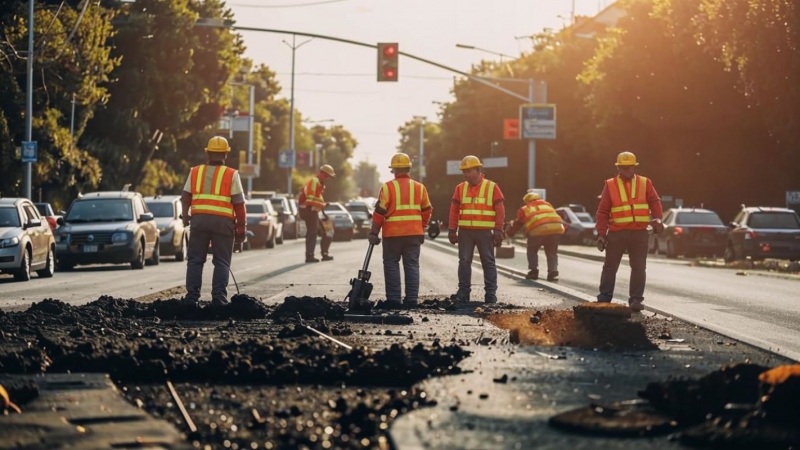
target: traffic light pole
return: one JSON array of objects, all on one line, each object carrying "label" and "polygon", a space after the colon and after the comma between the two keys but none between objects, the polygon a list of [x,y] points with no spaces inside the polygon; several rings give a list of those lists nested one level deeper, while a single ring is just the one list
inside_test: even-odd
[{"label": "traffic light pole", "polygon": [[[535,179],[536,151],[536,143],[535,139],[528,139],[528,157],[529,161],[528,168],[528,188],[536,188]],[[528,79],[528,103],[534,103],[534,79]],[[520,127],[524,126],[520,123]]]},{"label": "traffic light pole", "polygon": [[[27,69],[27,82],[26,103],[25,124],[26,142],[32,142],[32,116],[33,102],[32,98],[33,82],[34,39],[34,0],[29,0],[28,42]],[[25,162],[24,171],[24,191],[23,193],[25,198],[32,199],[32,162]]]},{"label": "traffic light pole", "polygon": [[[295,70],[295,58],[296,50],[312,40],[310,39],[296,46],[296,35],[300,33],[292,33],[292,43],[291,45],[284,41],[283,42],[292,49],[291,68],[290,106],[289,140],[289,146],[293,156],[295,153],[295,123],[294,100]],[[293,165],[287,168],[287,194],[292,195],[292,179]]]},{"label": "traffic light pole", "polygon": [[[251,84],[249,87],[249,106],[248,127],[249,133],[248,140],[248,149],[247,158],[248,164],[253,165],[253,157],[254,123],[254,96],[255,86]],[[247,183],[247,190],[248,194],[252,192],[253,176],[249,176]]]}]

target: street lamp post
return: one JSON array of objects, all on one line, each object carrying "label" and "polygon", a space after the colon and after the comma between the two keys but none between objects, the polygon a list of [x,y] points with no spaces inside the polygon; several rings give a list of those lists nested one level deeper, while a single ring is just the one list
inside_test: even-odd
[{"label": "street lamp post", "polygon": [[[26,104],[25,123],[26,142],[32,142],[32,119],[33,101],[32,97],[33,83],[34,38],[34,0],[29,0],[28,43],[27,68]],[[32,194],[32,163],[29,161],[24,163],[24,197],[30,199]]]},{"label": "street lamp post", "polygon": [[414,119],[417,121],[419,129],[419,172],[418,170],[420,183],[423,183],[426,173],[424,157],[424,128],[426,120],[426,116],[414,116]]},{"label": "street lamp post", "polygon": [[[295,147],[295,125],[294,102],[295,67],[295,56],[296,50],[312,40],[313,38],[296,45],[296,35],[292,34],[292,45],[285,41],[281,41],[292,49],[291,68],[290,106],[289,142],[290,150],[294,155]],[[287,168],[287,194],[292,194],[292,166]]]}]

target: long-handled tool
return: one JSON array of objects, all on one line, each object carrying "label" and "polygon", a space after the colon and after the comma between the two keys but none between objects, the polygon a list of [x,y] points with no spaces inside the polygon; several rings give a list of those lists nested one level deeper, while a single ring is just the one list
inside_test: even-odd
[{"label": "long-handled tool", "polygon": [[367,252],[362,269],[358,273],[358,277],[350,280],[352,288],[345,298],[349,300],[349,308],[350,312],[357,312],[370,313],[374,304],[368,300],[374,286],[369,281],[372,273],[367,270],[369,265],[374,246],[373,244],[369,244]]}]

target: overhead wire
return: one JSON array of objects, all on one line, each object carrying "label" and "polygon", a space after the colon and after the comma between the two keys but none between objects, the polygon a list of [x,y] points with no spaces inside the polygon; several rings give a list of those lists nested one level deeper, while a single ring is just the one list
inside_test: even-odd
[{"label": "overhead wire", "polygon": [[316,6],[326,4],[342,2],[350,0],[324,0],[320,1],[298,4],[287,4],[265,5],[248,4],[234,3],[228,4],[231,6],[249,8],[258,8],[262,9],[275,8],[286,8],[301,7]]}]

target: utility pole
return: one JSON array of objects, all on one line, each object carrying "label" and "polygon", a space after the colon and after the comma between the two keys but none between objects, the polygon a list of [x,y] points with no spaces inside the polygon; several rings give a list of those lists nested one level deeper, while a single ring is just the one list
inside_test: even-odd
[{"label": "utility pole", "polygon": [[[248,142],[248,151],[247,158],[248,164],[252,165],[254,156],[253,152],[254,130],[254,95],[255,87],[251,84],[249,87],[249,102],[248,129],[249,133]],[[253,177],[248,177],[247,186],[247,192],[252,193]]]},{"label": "utility pole", "polygon": [[[528,157],[529,161],[528,168],[528,184],[529,188],[536,188],[535,179],[536,146],[536,139],[528,139]],[[528,103],[534,103],[534,79],[528,79]],[[519,127],[523,127],[521,123]]]},{"label": "utility pole", "polygon": [[[294,156],[295,148],[295,123],[294,100],[295,70],[295,56],[296,50],[312,40],[313,38],[296,45],[296,34],[292,34],[292,45],[285,41],[282,42],[292,49],[291,68],[290,106],[289,140],[289,150]],[[287,194],[292,195],[292,180],[293,164],[287,168]]]},{"label": "utility pole", "polygon": [[[33,83],[34,38],[34,0],[29,0],[28,42],[27,69],[26,115],[25,113],[26,142],[32,142],[32,119],[33,101],[32,97]],[[30,199],[32,194],[31,188],[32,180],[32,163],[26,161],[24,169],[24,197]]]},{"label": "utility pole", "polygon": [[418,169],[420,183],[423,183],[426,173],[426,168],[424,158],[424,128],[426,120],[426,117],[422,116],[413,116],[417,121],[419,128],[419,171]]}]

